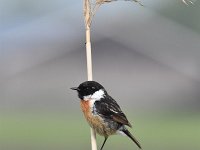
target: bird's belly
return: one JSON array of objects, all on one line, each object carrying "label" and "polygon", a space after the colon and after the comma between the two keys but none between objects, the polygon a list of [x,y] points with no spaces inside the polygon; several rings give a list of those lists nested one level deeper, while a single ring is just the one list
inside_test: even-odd
[{"label": "bird's belly", "polygon": [[110,128],[107,122],[106,123],[104,119],[103,121],[103,118],[97,115],[95,115],[92,113],[92,109],[91,109],[89,100],[87,101],[81,100],[81,108],[87,121],[92,128],[99,134],[103,136],[108,136],[116,133],[116,129],[114,128]]}]

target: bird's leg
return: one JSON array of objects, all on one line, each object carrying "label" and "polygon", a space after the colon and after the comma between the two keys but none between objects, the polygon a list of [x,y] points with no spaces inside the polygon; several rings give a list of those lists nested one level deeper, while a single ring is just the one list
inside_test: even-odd
[{"label": "bird's leg", "polygon": [[108,138],[109,137],[105,137],[105,138],[100,150],[102,150]]}]

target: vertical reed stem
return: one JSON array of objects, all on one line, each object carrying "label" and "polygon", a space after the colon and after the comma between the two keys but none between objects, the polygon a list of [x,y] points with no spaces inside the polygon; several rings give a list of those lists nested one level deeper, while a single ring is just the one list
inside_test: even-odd
[{"label": "vertical reed stem", "polygon": [[[92,59],[91,44],[90,31],[91,15],[91,7],[90,0],[84,0],[84,13],[85,19],[86,35],[86,49],[87,65],[87,71],[88,81],[92,81],[93,80],[92,69]],[[96,135],[95,131],[91,128],[91,144],[92,150],[97,150]]]}]

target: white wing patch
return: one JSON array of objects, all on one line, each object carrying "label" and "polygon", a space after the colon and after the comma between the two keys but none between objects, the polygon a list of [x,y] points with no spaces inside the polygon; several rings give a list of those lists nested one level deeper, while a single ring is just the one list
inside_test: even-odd
[{"label": "white wing patch", "polygon": [[112,109],[109,110],[113,112],[115,113],[119,113],[118,112]]}]

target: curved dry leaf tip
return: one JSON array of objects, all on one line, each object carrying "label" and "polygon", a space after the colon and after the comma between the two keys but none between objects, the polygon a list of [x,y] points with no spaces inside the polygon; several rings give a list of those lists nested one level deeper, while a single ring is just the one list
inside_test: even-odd
[{"label": "curved dry leaf tip", "polygon": [[194,5],[194,1],[190,0],[182,0],[183,3],[187,5],[191,4]]}]

